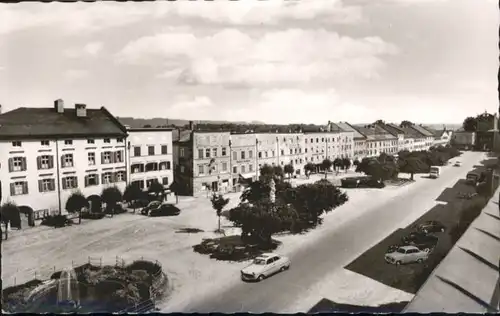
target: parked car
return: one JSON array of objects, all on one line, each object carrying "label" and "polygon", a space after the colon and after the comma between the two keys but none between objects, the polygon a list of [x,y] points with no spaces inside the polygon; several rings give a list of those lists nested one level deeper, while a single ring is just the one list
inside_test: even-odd
[{"label": "parked car", "polygon": [[271,253],[263,253],[253,260],[252,264],[246,267],[241,270],[241,279],[245,281],[261,281],[266,278],[276,273],[284,271],[290,268],[291,263],[289,258],[279,255]]},{"label": "parked car", "polygon": [[159,201],[152,201],[145,207],[141,210],[141,214],[144,215],[148,215],[150,211],[151,210],[157,208],[161,205],[161,202]]},{"label": "parked car", "polygon": [[385,187],[385,185],[382,180],[377,180],[371,177],[349,177],[341,179],[341,187],[346,188],[381,188]]},{"label": "parked car", "polygon": [[425,234],[432,233],[440,232],[444,232],[446,228],[443,224],[437,221],[428,221],[418,226],[418,231],[424,232]]},{"label": "parked car", "polygon": [[439,240],[439,238],[435,236],[426,234],[427,233],[415,231],[417,232],[411,232],[408,236],[403,237],[402,240],[403,245],[409,245],[414,246],[418,248],[427,252],[430,252],[437,244]]},{"label": "parked car", "polygon": [[152,208],[149,212],[149,216],[153,217],[160,216],[176,216],[180,214],[181,210],[172,204],[170,204],[164,203],[155,208]]},{"label": "parked car", "polygon": [[402,264],[415,263],[413,262],[421,263],[428,259],[429,253],[421,250],[414,246],[403,246],[398,248],[395,252],[385,254],[385,260],[387,263],[399,265]]},{"label": "parked car", "polygon": [[461,166],[461,162],[460,161],[456,161],[454,164],[455,167],[460,167]]},{"label": "parked car", "polygon": [[341,179],[341,187],[346,188],[357,188],[359,185],[363,177],[349,177]]}]

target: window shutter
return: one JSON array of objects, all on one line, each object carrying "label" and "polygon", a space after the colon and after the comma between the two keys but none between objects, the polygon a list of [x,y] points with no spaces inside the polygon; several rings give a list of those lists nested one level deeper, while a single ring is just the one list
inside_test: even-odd
[{"label": "window shutter", "polygon": [[96,174],[95,181],[96,181],[96,185],[99,185],[99,178]]},{"label": "window shutter", "polygon": [[104,178],[105,180],[105,178],[103,173],[101,176],[101,181],[104,185],[105,181]]},{"label": "window shutter", "polygon": [[89,185],[88,176],[87,174],[84,178],[85,187],[87,187]]},{"label": "window shutter", "polygon": [[78,182],[78,177],[74,176],[76,177],[73,177],[74,181],[74,188],[78,188],[79,187]]},{"label": "window shutter", "polygon": [[8,162],[9,168],[9,172],[13,172],[13,158],[9,158]]},{"label": "window shutter", "polygon": [[49,159],[48,164],[50,169],[52,169],[54,166],[54,156],[49,156]]},{"label": "window shutter", "polygon": [[55,179],[51,179],[50,181],[50,185],[51,191],[55,191]]},{"label": "window shutter", "polygon": [[10,185],[10,195],[13,196],[15,195],[15,185],[16,184],[12,183]]},{"label": "window shutter", "polygon": [[104,153],[101,153],[101,164],[104,164]]},{"label": "window shutter", "polygon": [[170,170],[171,168],[171,164],[169,160],[168,162],[167,160],[166,165],[167,170]]},{"label": "window shutter", "polygon": [[43,180],[38,180],[39,192],[43,192]]},{"label": "window shutter", "polygon": [[127,176],[126,172],[123,172],[123,181],[127,181]]},{"label": "window shutter", "polygon": [[[38,156],[37,159],[37,167],[39,171],[41,168],[41,156]],[[42,192],[41,190],[40,192]]]},{"label": "window shutter", "polygon": [[65,155],[62,155],[61,158],[61,165],[64,169],[65,165],[64,160]]},{"label": "window shutter", "polygon": [[112,183],[116,182],[116,172],[111,172],[110,175],[110,182]]},{"label": "window shutter", "polygon": [[117,162],[117,152],[109,152],[111,153],[110,157],[111,163],[113,163]]},{"label": "window shutter", "polygon": [[24,194],[28,194],[29,193],[28,188],[28,182],[23,182],[23,192]]},{"label": "window shutter", "polygon": [[27,164],[26,157],[23,157],[22,160],[22,171],[26,171],[27,169]]}]

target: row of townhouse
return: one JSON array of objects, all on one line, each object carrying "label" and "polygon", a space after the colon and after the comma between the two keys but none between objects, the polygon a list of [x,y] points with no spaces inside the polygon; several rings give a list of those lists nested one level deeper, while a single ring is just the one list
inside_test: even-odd
[{"label": "row of townhouse", "polygon": [[12,201],[18,205],[31,207],[35,211],[35,215],[51,213],[65,213],[65,204],[69,196],[78,189],[87,197],[100,194],[105,187],[116,186],[123,192],[128,183],[133,182],[146,190],[153,181],[158,181],[166,187],[173,181],[173,164],[172,129],[130,129],[119,122],[106,108],[88,109],[85,104],[76,104],[74,108],[64,108],[64,100],[55,100],[53,108],[19,108],[0,115],[0,202]]}]

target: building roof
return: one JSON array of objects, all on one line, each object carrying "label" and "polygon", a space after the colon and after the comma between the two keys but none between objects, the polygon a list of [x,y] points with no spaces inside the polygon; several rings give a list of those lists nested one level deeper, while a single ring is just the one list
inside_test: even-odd
[{"label": "building roof", "polygon": [[182,130],[176,129],[172,131],[172,136],[173,142],[189,142],[191,139],[191,135],[192,131],[190,130]]},{"label": "building roof", "polygon": [[127,131],[132,132],[167,132],[169,131],[171,132],[175,129],[171,128],[158,127],[146,128],[141,128],[127,127]]},{"label": "building roof", "polygon": [[340,131],[354,132],[354,139],[358,140],[361,139],[365,139],[367,138],[347,122],[339,122],[337,123],[330,123],[332,124],[332,128],[334,128]]},{"label": "building roof", "polygon": [[21,107],[0,115],[0,139],[60,138],[97,137],[102,137],[106,136],[113,137],[125,137],[127,133],[126,129],[106,108],[102,107],[99,109],[86,109],[86,117],[77,117],[75,109],[64,109],[64,113],[59,113],[53,108],[31,108]]},{"label": "building roof", "polygon": [[396,137],[381,127],[377,125],[373,125],[359,126],[353,126],[356,130],[364,135],[365,135],[367,140],[394,140]]},{"label": "building roof", "polygon": [[426,137],[433,137],[434,135],[433,133],[422,126],[418,125],[412,125],[411,128],[415,129],[417,131],[421,134],[425,136]]}]

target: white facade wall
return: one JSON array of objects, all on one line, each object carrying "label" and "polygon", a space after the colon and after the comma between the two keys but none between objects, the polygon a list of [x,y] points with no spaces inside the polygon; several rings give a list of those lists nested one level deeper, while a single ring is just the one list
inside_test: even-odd
[{"label": "white facade wall", "polygon": [[[66,139],[72,141],[72,144],[66,144],[66,140],[48,140],[48,145],[42,145],[41,140],[21,140],[21,146],[14,147],[12,141],[0,141],[0,175],[2,195],[2,203],[11,201],[20,206],[30,206],[34,211],[59,212],[59,195],[62,214],[65,214],[65,204],[69,196],[75,191],[79,190],[87,197],[95,194],[100,195],[104,187],[116,185],[123,192],[126,182],[122,181],[107,184],[103,184],[102,174],[106,172],[116,173],[120,171],[126,178],[125,140],[118,142],[116,138],[109,138],[110,143],[104,143],[104,139],[94,139],[94,144],[89,144],[87,139]],[[104,164],[101,160],[101,153],[107,151],[115,152],[121,151],[122,161]],[[22,157],[26,160],[25,170],[9,172],[9,158]],[[42,155],[53,156],[52,168],[39,170],[37,158]],[[17,182],[27,182],[27,194],[11,195],[11,184]],[[77,188],[63,189],[64,177],[73,176],[77,177]],[[54,183],[49,192],[40,192],[39,181],[44,179],[53,179]],[[61,166],[61,157],[66,154],[73,154],[73,167],[65,167]],[[98,185],[86,186],[85,177],[90,174],[96,174],[98,178]],[[89,165],[89,152],[95,153],[95,165]]]},{"label": "white facade wall", "polygon": [[[172,130],[165,130],[153,129],[149,130],[139,129],[138,130],[130,129],[128,139],[128,159],[129,157],[128,170],[129,178],[130,182],[139,182],[142,189],[147,189],[152,181],[156,180],[166,188],[172,183],[174,178],[173,167],[173,155]],[[152,162],[155,166],[155,170],[146,171],[146,166]],[[149,149],[152,145],[154,149],[154,154],[150,156]],[[135,148],[140,148],[140,156],[135,155]]]}]

